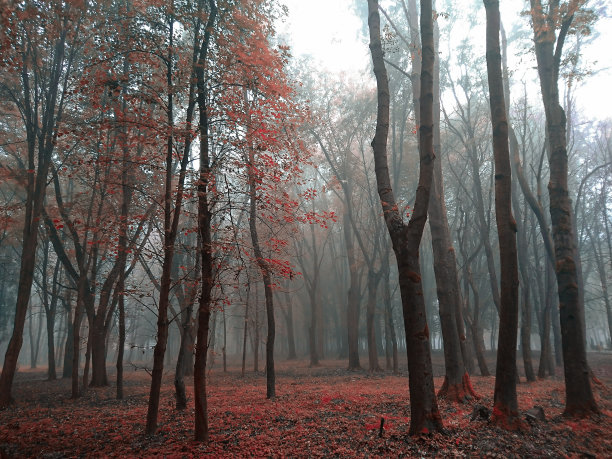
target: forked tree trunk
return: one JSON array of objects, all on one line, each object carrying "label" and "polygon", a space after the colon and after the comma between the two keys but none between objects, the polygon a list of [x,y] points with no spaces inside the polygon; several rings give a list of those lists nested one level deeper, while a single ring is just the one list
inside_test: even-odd
[{"label": "forked tree trunk", "polygon": [[[566,119],[564,111],[559,102],[558,79],[564,41],[571,25],[573,17],[579,2],[571,2],[567,11],[562,14],[557,3],[553,2],[549,5],[549,12],[545,14],[540,0],[531,0],[531,9],[535,48],[542,98],[545,111],[550,157],[549,155],[550,176],[548,188],[556,264],[555,268],[557,280],[566,394],[565,415],[583,417],[599,411],[591,389],[590,373],[586,356],[584,314],[577,269],[579,256],[574,243],[574,228],[572,214],[572,208],[568,190],[568,159],[566,143]],[[561,14],[560,31],[557,39],[555,31],[559,18]]]},{"label": "forked tree trunk", "polygon": [[513,429],[520,428],[521,424],[519,416],[516,389],[517,374],[516,361],[517,328],[518,324],[518,264],[516,244],[516,223],[511,212],[511,171],[509,151],[508,132],[502,73],[500,42],[500,17],[498,0],[484,0],[486,11],[486,54],[495,165],[495,206],[500,252],[501,278],[500,317],[493,413],[493,421],[504,428]]},{"label": "forked tree trunk", "polygon": [[411,415],[410,434],[415,435],[423,432],[438,431],[443,429],[434,388],[429,339],[419,262],[419,246],[426,221],[433,171],[434,154],[433,149],[433,81],[434,51],[432,2],[428,0],[421,0],[421,37],[423,52],[420,101],[421,123],[419,127],[419,150],[420,166],[419,181],[412,216],[408,224],[404,224],[402,217],[399,213],[391,184],[387,159],[387,141],[389,125],[390,94],[380,35],[380,19],[377,0],[368,0],[368,21],[370,36],[370,47],[378,92],[378,103],[376,131],[372,144],[374,155],[377,186],[384,217],[392,242],[398,265],[399,282],[402,301],[408,360]]}]

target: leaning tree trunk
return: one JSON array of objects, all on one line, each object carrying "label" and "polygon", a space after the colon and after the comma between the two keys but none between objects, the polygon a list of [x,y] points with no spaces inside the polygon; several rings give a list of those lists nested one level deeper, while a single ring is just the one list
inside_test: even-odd
[{"label": "leaning tree trunk", "polygon": [[380,35],[380,19],[377,0],[368,0],[370,47],[378,91],[378,104],[376,130],[372,145],[374,155],[377,186],[384,217],[392,242],[397,261],[407,346],[411,413],[410,434],[415,435],[424,432],[443,430],[434,387],[429,338],[419,261],[419,247],[427,217],[427,211],[433,174],[433,164],[435,156],[433,150],[433,81],[434,51],[432,2],[428,0],[421,0],[421,40],[423,45],[420,100],[421,122],[419,129],[419,150],[420,166],[419,181],[412,216],[408,224],[404,223],[397,206],[391,184],[387,159],[387,141],[389,125],[390,94]]},{"label": "leaning tree trunk", "polygon": [[563,14],[558,39],[555,35],[556,22],[560,13],[558,3],[550,3],[548,14],[544,13],[540,0],[531,0],[531,9],[535,48],[542,98],[545,111],[550,156],[549,157],[550,176],[548,185],[550,204],[549,208],[551,217],[555,254],[555,268],[557,280],[566,394],[565,415],[582,417],[599,412],[591,387],[590,374],[586,356],[584,314],[577,269],[579,257],[574,241],[574,228],[571,203],[568,190],[568,159],[566,143],[566,120],[565,113],[559,102],[558,79],[564,41],[571,25],[577,4],[571,3],[567,12]]},{"label": "leaning tree trunk", "polygon": [[484,0],[486,11],[486,53],[492,129],[493,133],[493,149],[495,161],[495,206],[500,252],[501,277],[500,318],[494,398],[493,420],[502,427],[510,429],[520,428],[521,422],[519,416],[516,389],[517,372],[516,363],[517,330],[518,322],[518,264],[516,242],[516,223],[513,217],[511,207],[511,171],[509,151],[508,132],[501,63],[500,38],[500,17],[498,0]]}]

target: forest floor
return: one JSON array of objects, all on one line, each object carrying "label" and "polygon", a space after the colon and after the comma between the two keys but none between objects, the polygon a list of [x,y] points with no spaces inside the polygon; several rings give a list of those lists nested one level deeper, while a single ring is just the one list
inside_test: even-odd
[{"label": "forest floor", "polygon": [[[504,431],[482,419],[471,420],[474,406],[478,404],[491,408],[495,377],[472,376],[473,386],[482,397],[479,401],[458,405],[440,399],[439,404],[446,432],[412,437],[408,435],[409,424],[408,381],[405,371],[396,376],[389,373],[348,372],[343,361],[324,361],[320,367],[309,368],[306,361],[277,362],[277,398],[265,400],[265,375],[249,373],[242,379],[239,367],[231,367],[227,374],[215,368],[209,374],[209,409],[210,443],[204,444],[193,441],[193,408],[178,413],[174,408],[173,373],[166,374],[161,395],[158,434],[147,437],[144,432],[150,377],[144,370],[128,371],[125,378],[125,399],[115,400],[115,387],[89,389],[79,400],[70,400],[70,380],[45,381],[42,370],[20,371],[14,386],[15,405],[0,413],[0,457],[88,457],[93,456],[148,457],[152,456],[173,457],[209,456],[220,457],[312,456],[339,457],[370,456],[449,457],[612,457],[612,353],[591,353],[588,358],[595,374],[605,384],[594,388],[602,415],[584,421],[562,418],[565,395],[561,369],[557,369],[557,377],[518,385],[519,406],[522,413],[538,405],[543,408],[547,420],[524,422],[528,429],[518,432]],[[379,436],[380,419],[385,418],[383,436]],[[441,355],[434,355],[435,367],[440,368]],[[193,387],[188,385],[188,394],[193,404]],[[443,378],[436,377],[436,387],[440,387]]]}]

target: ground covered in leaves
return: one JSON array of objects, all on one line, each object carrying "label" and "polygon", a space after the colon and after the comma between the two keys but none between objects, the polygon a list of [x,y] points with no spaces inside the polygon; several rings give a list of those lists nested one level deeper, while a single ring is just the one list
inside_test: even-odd
[{"label": "ground covered in leaves", "polygon": [[[440,407],[447,433],[408,437],[409,419],[407,374],[393,375],[386,373],[370,375],[366,372],[347,372],[342,361],[330,361],[317,368],[308,368],[306,361],[279,362],[277,373],[277,397],[273,400],[265,400],[265,375],[248,373],[243,379],[236,367],[226,374],[216,368],[210,372],[209,403],[210,443],[204,444],[193,441],[193,408],[178,413],[174,408],[172,374],[167,374],[162,391],[159,431],[154,437],[143,435],[150,377],[142,370],[126,373],[125,400],[116,401],[114,387],[91,389],[77,401],[69,399],[70,382],[66,380],[46,382],[42,371],[19,372],[14,391],[16,402],[11,408],[0,412],[0,453],[1,457],[140,456],[188,457],[208,455],[217,457],[264,456],[354,456],[463,457],[612,457],[612,354],[599,353],[588,357],[595,373],[605,384],[594,389],[603,415],[587,420],[563,419],[564,388],[560,370],[556,378],[529,383],[522,382],[518,387],[520,409],[523,413],[537,405],[543,408],[547,421],[526,420],[527,430],[520,432],[503,431],[481,418],[471,420],[475,404],[492,407],[494,377],[472,377],[473,385],[482,398],[472,403],[458,405],[439,400]],[[187,387],[191,404],[193,399],[193,387]],[[380,437],[381,418],[385,419],[383,432]],[[437,388],[442,384],[441,378],[436,378]]]}]

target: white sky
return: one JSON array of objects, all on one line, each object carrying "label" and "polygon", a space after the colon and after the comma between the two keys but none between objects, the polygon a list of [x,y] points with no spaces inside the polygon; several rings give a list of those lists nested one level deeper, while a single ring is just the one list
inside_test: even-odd
[{"label": "white sky", "polygon": [[286,22],[279,27],[278,31],[292,48],[292,54],[297,57],[308,55],[327,69],[335,73],[345,72],[363,74],[370,59],[367,42],[363,42],[360,35],[361,21],[354,13],[350,5],[350,0],[282,0],[289,8],[289,16]]},{"label": "white sky", "polygon": [[[370,77],[368,67],[370,60],[368,41],[360,33],[363,21],[356,16],[351,6],[351,0],[281,0],[289,7],[289,16],[278,28],[280,38],[291,46],[293,55],[297,58],[308,55],[312,57],[314,64],[334,73]],[[584,50],[583,59],[592,69],[600,71],[580,84],[576,90],[578,106],[584,111],[585,118],[612,118],[612,54],[609,49],[612,44],[612,18],[599,19],[596,28],[600,34],[595,44]],[[515,21],[528,21],[517,14],[524,6],[524,2],[502,2],[502,18],[515,18]],[[462,31],[464,35],[480,33],[479,29],[463,29],[459,26],[454,26],[453,40],[459,39]],[[482,40],[472,39],[477,43],[484,43],[484,29],[482,29]],[[507,30],[511,30],[511,24],[505,24]],[[481,22],[484,22],[484,6],[483,8]],[[441,45],[442,53],[448,46]],[[512,56],[510,56],[510,65],[512,68]]]}]

